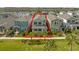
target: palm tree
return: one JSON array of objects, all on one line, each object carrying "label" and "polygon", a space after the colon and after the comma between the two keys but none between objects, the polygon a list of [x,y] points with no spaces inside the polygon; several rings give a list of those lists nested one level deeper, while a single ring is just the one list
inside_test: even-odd
[{"label": "palm tree", "polygon": [[72,33],[67,34],[67,37],[66,38],[68,42],[69,43],[67,43],[70,47],[71,52],[73,49],[73,44],[75,43],[79,45],[79,42],[77,40],[77,35],[75,31],[70,32]]},{"label": "palm tree", "polygon": [[55,40],[47,40],[47,42],[45,46],[45,50],[49,50],[48,51],[52,50],[56,50],[57,46],[55,42]]}]

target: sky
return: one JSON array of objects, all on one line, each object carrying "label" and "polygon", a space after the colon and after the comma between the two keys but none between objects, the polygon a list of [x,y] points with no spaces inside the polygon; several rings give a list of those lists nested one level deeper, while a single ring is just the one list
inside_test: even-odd
[{"label": "sky", "polygon": [[0,7],[79,7],[79,0],[0,0]]}]

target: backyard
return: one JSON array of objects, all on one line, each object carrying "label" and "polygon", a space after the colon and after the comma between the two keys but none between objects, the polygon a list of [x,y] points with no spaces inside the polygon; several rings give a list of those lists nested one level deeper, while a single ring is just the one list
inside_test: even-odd
[{"label": "backyard", "polygon": [[77,31],[73,31],[69,33],[69,32],[64,34],[66,34],[66,39],[36,39],[38,40],[32,39],[31,40],[25,39],[21,39],[17,40],[13,39],[15,40],[10,39],[6,39],[4,40],[0,39],[0,51],[79,51],[79,39],[78,34],[79,36],[79,30],[75,30]]},{"label": "backyard", "polygon": [[[68,46],[68,41],[66,40],[0,40],[0,50],[3,51],[71,51],[71,48],[69,44]],[[79,45],[75,43],[73,43],[72,50],[75,51],[79,50]],[[77,41],[79,41],[78,39]]]}]

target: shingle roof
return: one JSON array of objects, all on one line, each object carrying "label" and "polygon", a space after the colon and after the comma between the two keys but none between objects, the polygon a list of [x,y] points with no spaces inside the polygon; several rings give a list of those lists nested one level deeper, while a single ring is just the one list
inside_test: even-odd
[{"label": "shingle roof", "polygon": [[57,16],[49,14],[48,16],[49,20],[52,20],[57,19]]},{"label": "shingle roof", "polygon": [[59,17],[66,19],[70,18],[71,16],[66,13],[64,14],[58,14]]}]

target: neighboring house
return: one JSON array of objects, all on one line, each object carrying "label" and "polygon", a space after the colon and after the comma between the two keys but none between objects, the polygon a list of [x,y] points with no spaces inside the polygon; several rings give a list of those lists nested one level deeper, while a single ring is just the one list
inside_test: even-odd
[{"label": "neighboring house", "polygon": [[68,28],[73,29],[79,29],[79,17],[75,16],[76,17],[72,17],[68,19],[67,20],[67,24]]},{"label": "neighboring house", "polygon": [[[32,20],[32,15],[36,12],[5,12],[7,13],[3,13],[1,14],[0,12],[0,34],[5,32],[3,31],[6,29],[8,29],[12,27],[15,29],[17,29],[21,31],[27,31],[27,29],[29,26],[27,25],[30,25],[30,21]],[[74,12],[68,11],[68,13],[63,11],[64,12],[57,13],[53,12],[49,12],[48,15],[48,21],[49,21],[52,32],[65,31],[67,29],[79,29],[79,12],[75,11],[77,12]],[[41,15],[37,15],[37,17],[36,15],[32,24],[32,31],[35,32],[47,32],[48,29],[47,29],[45,16],[43,15],[39,16]],[[17,19],[16,17],[17,15]]]},{"label": "neighboring house", "polygon": [[6,33],[7,30],[11,28],[14,24],[15,16],[14,18],[11,14],[7,14],[4,13],[0,14],[0,36],[1,36]]},{"label": "neighboring house", "polygon": [[14,25],[14,21],[16,18],[9,14],[4,14],[0,15],[3,17],[0,19],[0,25],[5,27],[5,29],[8,29]]},{"label": "neighboring house", "polygon": [[45,16],[41,16],[40,18],[40,16],[36,16],[34,19],[34,21],[32,25],[32,31],[35,32],[46,32],[47,30],[46,21]]},{"label": "neighboring house", "polygon": [[79,11],[73,11],[72,13],[74,17],[79,17]]},{"label": "neighboring house", "polygon": [[62,12],[58,14],[57,13],[57,17],[61,18],[62,19],[66,19],[66,20],[70,18],[71,17],[73,16],[71,15],[67,12]]},{"label": "neighboring house", "polygon": [[27,30],[28,25],[28,21],[24,18],[19,18],[15,20],[14,23],[14,28],[20,30],[20,31],[24,31]]},{"label": "neighboring house", "polygon": [[51,13],[48,14],[48,19],[51,27],[51,21],[55,20],[56,18],[57,20],[57,16]]},{"label": "neighboring house", "polygon": [[[65,31],[67,27],[66,26],[66,21],[63,19],[66,18],[66,19],[70,17],[67,15],[67,17],[65,17],[66,13],[63,17],[63,15],[59,15],[49,14],[48,17],[50,24],[52,32],[60,32]],[[59,17],[58,18],[58,16],[59,16]]]},{"label": "neighboring house", "polygon": [[7,18],[11,15],[7,14],[0,14],[0,20],[3,19]]},{"label": "neighboring house", "polygon": [[60,32],[64,31],[66,27],[65,28],[65,24],[64,24],[62,19],[57,18],[57,19],[52,20],[51,22],[51,26],[52,32]]},{"label": "neighboring house", "polygon": [[17,12],[14,14],[18,17],[26,17],[27,19],[27,15],[29,18],[31,15],[31,13],[29,12]]}]

